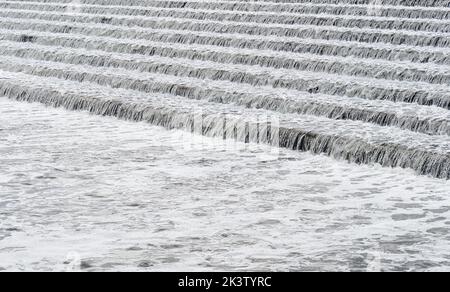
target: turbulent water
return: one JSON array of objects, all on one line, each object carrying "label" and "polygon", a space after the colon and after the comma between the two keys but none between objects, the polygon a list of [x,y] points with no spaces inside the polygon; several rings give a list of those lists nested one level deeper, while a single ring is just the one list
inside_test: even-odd
[{"label": "turbulent water", "polygon": [[450,0],[219,0],[0,0],[0,270],[189,270],[402,271],[450,270],[450,197]]},{"label": "turbulent water", "polygon": [[276,1],[214,1],[192,0],[185,1],[99,0],[61,0],[9,1],[1,0],[0,9],[0,95],[23,101],[35,101],[74,110],[80,110],[194,132],[204,135],[250,142],[266,143],[283,148],[320,153],[352,162],[413,169],[416,173],[444,179],[450,179],[450,0],[334,0]]},{"label": "turbulent water", "polygon": [[450,200],[449,193],[450,181],[417,175],[411,170],[395,169],[338,162],[328,157],[251,143],[247,144],[196,135],[176,130],[170,131],[144,123],[138,123],[18,102],[0,98],[0,270],[46,271],[50,270],[117,271],[258,271],[265,270],[290,271],[450,271]]}]

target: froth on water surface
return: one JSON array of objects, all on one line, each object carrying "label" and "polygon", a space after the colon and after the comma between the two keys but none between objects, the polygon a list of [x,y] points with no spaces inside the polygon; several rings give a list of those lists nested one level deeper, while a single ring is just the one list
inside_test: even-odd
[{"label": "froth on water surface", "polygon": [[450,248],[448,244],[450,227],[449,213],[448,181],[415,174],[412,170],[384,168],[378,166],[349,164],[323,156],[281,149],[273,153],[269,146],[242,143],[193,135],[180,131],[170,131],[144,123],[130,122],[14,101],[1,97],[0,105],[0,270],[85,270],[92,271],[115,270],[302,270],[449,270]]}]

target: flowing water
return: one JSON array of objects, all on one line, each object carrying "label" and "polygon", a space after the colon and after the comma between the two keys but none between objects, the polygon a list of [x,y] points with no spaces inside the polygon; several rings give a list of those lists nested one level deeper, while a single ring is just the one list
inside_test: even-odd
[{"label": "flowing water", "polygon": [[315,271],[450,271],[450,198],[448,194],[450,181],[417,175],[411,170],[395,169],[338,162],[324,155],[315,155],[257,144],[210,138],[177,130],[170,131],[144,123],[138,123],[50,108],[0,98],[0,270],[167,271],[240,271],[244,270]]},{"label": "flowing water", "polygon": [[[186,135],[198,135],[222,145],[214,152],[211,147],[203,153],[205,161],[222,161],[222,148],[226,143],[262,147],[311,162],[310,171],[318,177],[325,174],[315,168],[334,159],[340,171],[348,171],[361,183],[354,193],[364,195],[366,191],[358,189],[365,183],[375,184],[378,176],[381,184],[366,193],[372,195],[381,192],[380,199],[392,200],[391,183],[384,185],[381,181],[392,175],[398,199],[406,195],[410,200],[432,196],[435,188],[437,193],[430,204],[439,202],[448,191],[450,171],[450,0],[265,0],[261,1],[229,0],[0,0],[0,96],[2,104],[2,123],[18,129],[40,123],[42,108],[23,105],[17,101],[36,102],[73,111],[87,111],[102,117],[95,118],[82,114],[48,110],[49,117],[69,125],[52,134],[31,135],[24,147],[39,145],[38,139],[58,139],[58,133],[68,137],[82,129],[101,137],[100,125],[118,140],[117,148],[132,141],[111,132],[115,129],[140,135],[143,122],[166,128],[166,132],[149,127],[146,131],[167,145],[160,145],[169,152],[163,161],[177,160],[181,169],[193,158],[173,149],[179,144],[170,137],[171,130],[179,130]],[[418,255],[416,264],[389,256],[388,269],[423,269],[447,266],[443,251],[429,263]],[[300,202],[307,199],[297,187],[283,187],[280,181],[275,206],[283,200],[296,201],[289,194],[298,192]],[[121,152],[122,157],[109,158],[105,161],[94,160],[102,172],[110,162],[136,159],[142,149],[130,147],[131,154]],[[216,267],[239,266],[253,268],[267,267],[267,262],[227,262],[222,258],[213,263],[202,263]],[[10,182],[15,171],[9,168],[20,155],[14,151],[5,156],[4,175],[0,182]],[[322,187],[317,183],[305,187],[325,198],[336,196],[325,181]],[[321,269],[338,268],[341,264],[334,262],[322,266],[309,255],[304,255],[305,266]],[[432,237],[424,226],[424,241],[447,240],[446,228],[440,227]],[[14,190],[11,201],[17,200],[18,192],[34,197],[33,188],[27,190],[8,185],[4,194]],[[436,218],[394,211],[397,217],[432,222]],[[405,190],[410,180],[425,183],[429,192]],[[415,247],[414,236],[404,225],[405,234],[393,232]],[[47,149],[35,149],[55,158],[69,149]],[[118,179],[119,172],[99,178],[103,185]],[[258,171],[249,169],[251,185],[259,183]],[[344,248],[322,246],[325,252],[340,254]],[[230,167],[240,169],[247,163],[254,166],[253,159],[243,160]],[[344,269],[354,268],[349,255],[343,255]],[[295,163],[279,162],[274,168],[291,169]],[[23,114],[24,121],[17,121],[21,106],[30,116]],[[0,127],[0,138],[14,133]],[[156,150],[152,148],[138,160],[144,164],[146,157]],[[92,152],[99,156],[106,149],[93,147]],[[333,169],[331,185],[338,179],[338,171]],[[97,169],[88,156],[83,158],[91,167]],[[410,203],[425,212],[423,203]],[[358,169],[372,178],[358,177]],[[379,245],[385,239],[375,238],[367,235]],[[432,250],[416,248],[410,254]],[[310,178],[299,172],[298,181]],[[348,191],[347,199],[354,200],[353,191]],[[320,247],[320,238],[309,238]],[[294,263],[288,263],[289,268],[302,268]],[[136,190],[138,198],[146,188]],[[69,123],[79,119],[79,127]],[[185,187],[190,184],[183,180],[179,185]],[[18,144],[25,138],[18,133]],[[214,242],[215,249],[220,249],[220,243]],[[285,179],[282,171],[277,179]],[[274,171],[267,180],[277,176]],[[4,237],[13,233],[3,231]],[[178,206],[180,201],[169,201]],[[211,191],[212,184],[204,188]],[[231,157],[242,152],[234,151]]]},{"label": "flowing water", "polygon": [[204,135],[267,143],[297,150],[325,153],[335,158],[358,163],[376,163],[389,167],[411,168],[420,174],[446,179],[450,178],[449,124],[450,90],[450,18],[448,1],[301,1],[140,1],[111,0],[91,1],[52,0],[48,1],[0,1],[0,94],[14,99],[32,101],[139,121],[144,120],[156,125],[192,131],[196,127]]}]

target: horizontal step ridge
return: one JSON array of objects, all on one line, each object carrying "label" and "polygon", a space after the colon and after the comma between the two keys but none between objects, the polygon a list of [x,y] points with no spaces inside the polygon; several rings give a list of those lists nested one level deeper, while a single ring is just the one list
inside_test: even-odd
[{"label": "horizontal step ridge", "polygon": [[[93,86],[83,86],[75,81],[43,86],[41,80],[20,74],[2,73],[0,77],[0,94],[13,99],[32,102],[40,102],[48,105],[59,106],[74,110],[87,110],[96,114],[109,115],[139,121],[145,121],[168,128],[192,129],[196,118],[201,117],[201,134],[205,135],[223,137],[228,134],[233,138],[246,142],[255,141],[272,144],[292,149],[327,154],[334,157],[358,163],[378,163],[384,166],[410,168],[420,173],[448,179],[450,172],[450,149],[446,139],[417,134],[412,134],[399,130],[383,131],[375,126],[364,126],[356,122],[351,135],[341,127],[330,127],[330,121],[308,117],[307,119],[300,117],[294,120],[288,116],[280,117],[279,123],[256,122],[255,118],[258,113],[264,116],[265,112],[250,110],[235,110],[226,106],[220,107],[216,104],[210,105],[206,103],[193,101],[180,108],[180,104],[166,96],[146,97],[145,104],[135,103],[140,94],[115,90],[108,94],[108,99],[100,98],[108,92],[103,88],[99,90]],[[257,133],[261,133],[260,129],[271,129],[263,133],[271,133],[265,136],[255,135],[255,128]],[[345,127],[351,127],[351,122],[346,121]],[[94,96],[90,95],[88,91],[94,91]],[[118,95],[118,99],[110,98]],[[383,142],[397,140],[398,142]]]}]

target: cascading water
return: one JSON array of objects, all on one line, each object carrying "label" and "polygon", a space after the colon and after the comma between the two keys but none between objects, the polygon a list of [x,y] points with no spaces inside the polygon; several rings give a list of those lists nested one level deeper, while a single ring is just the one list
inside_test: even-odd
[{"label": "cascading water", "polygon": [[231,138],[247,142],[269,143],[275,146],[320,153],[358,163],[378,163],[384,166],[411,168],[419,173],[445,179],[450,179],[450,0],[332,0],[282,1],[123,0],[1,0],[0,5],[0,94],[13,99],[37,102],[137,121],[144,121],[169,128],[178,128],[214,137]]}]

